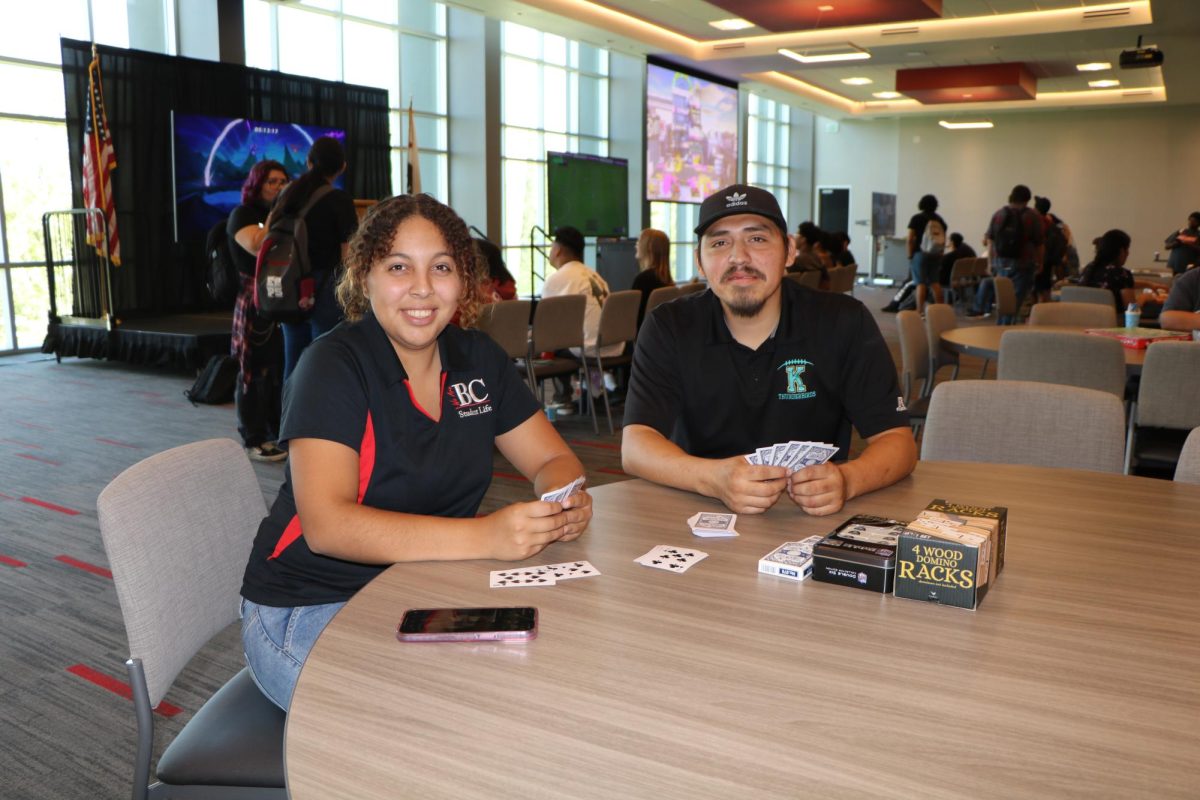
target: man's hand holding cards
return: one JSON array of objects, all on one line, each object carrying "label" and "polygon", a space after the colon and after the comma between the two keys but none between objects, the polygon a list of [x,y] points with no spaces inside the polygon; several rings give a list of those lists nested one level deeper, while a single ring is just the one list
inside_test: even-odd
[{"label": "man's hand holding cards", "polygon": [[805,441],[791,441],[758,448],[755,452],[744,456],[747,462],[754,465],[781,466],[786,468],[789,475],[806,467],[825,463],[835,455],[840,448],[829,443]]}]

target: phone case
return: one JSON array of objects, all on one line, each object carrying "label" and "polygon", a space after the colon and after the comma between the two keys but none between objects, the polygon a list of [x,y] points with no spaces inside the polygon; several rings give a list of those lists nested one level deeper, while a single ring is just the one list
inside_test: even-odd
[{"label": "phone case", "polygon": [[397,637],[399,641],[406,642],[477,642],[488,641],[511,642],[524,642],[536,638],[537,633],[536,628],[526,631],[502,631],[418,633],[407,633],[397,630]]}]

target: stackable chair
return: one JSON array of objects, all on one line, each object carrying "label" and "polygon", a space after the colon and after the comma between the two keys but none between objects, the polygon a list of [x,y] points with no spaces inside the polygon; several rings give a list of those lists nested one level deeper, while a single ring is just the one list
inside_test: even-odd
[{"label": "stackable chair", "polygon": [[1060,301],[1075,303],[1091,303],[1114,308],[1114,300],[1113,293],[1106,289],[1088,286],[1065,285],[1060,290]]},{"label": "stackable chair", "polygon": [[[583,295],[576,294],[541,298],[535,308],[526,360],[527,380],[536,397],[541,398],[540,387],[544,379],[575,374],[579,375],[581,388],[580,405],[584,402],[583,393],[590,391],[584,363],[577,358],[556,355],[547,359],[539,358],[542,353],[555,353],[572,348],[582,348],[584,339],[583,328],[587,298]],[[594,428],[598,431],[595,404],[589,402]]]},{"label": "stackable chair", "polygon": [[[978,280],[975,271],[975,262],[981,259],[973,258],[960,258],[952,266],[948,291],[947,303],[956,308],[965,308],[972,295]],[[986,265],[986,259],[982,259]]]},{"label": "stackable chair", "polygon": [[848,293],[853,294],[856,276],[856,268],[852,266],[838,266],[829,270],[830,291],[837,293]]},{"label": "stackable chair", "polygon": [[1091,389],[1034,382],[967,380],[941,383],[931,395],[920,455],[925,460],[1017,464],[1121,473],[1124,452],[1124,410],[1122,402],[1112,394]]},{"label": "stackable chair", "polygon": [[1004,276],[997,276],[993,278],[994,283],[996,320],[997,324],[1013,324],[1016,320],[1019,310],[1014,287],[1011,279]]},{"label": "stackable chair", "polygon": [[704,291],[708,288],[705,282],[694,280],[684,284],[677,286],[678,296],[683,296]]},{"label": "stackable chair", "polygon": [[907,407],[911,426],[914,434],[918,433],[925,420],[928,404],[929,374],[930,360],[925,328],[919,315],[915,311],[907,310],[898,312],[896,319],[901,355],[901,389],[903,398]]},{"label": "stackable chair", "polygon": [[511,359],[525,359],[528,353],[530,313],[531,301],[514,299],[488,304],[483,308],[477,327],[494,339]]},{"label": "stackable chair", "polygon": [[136,800],[151,798],[215,798],[220,799],[285,798],[283,740],[286,715],[260,692],[244,667],[199,709],[162,754],[153,773],[154,719],[153,712],[185,665],[213,636],[238,620],[242,579],[256,531],[267,510],[254,472],[241,446],[230,439],[214,439],[177,447],[137,463],[113,479],[97,498],[99,524],[129,641],[127,667],[132,691],[138,738],[132,797]]},{"label": "stackable chair", "polygon": [[957,328],[957,319],[953,306],[939,303],[931,303],[926,306],[925,327],[928,346],[929,369],[925,397],[931,393],[938,371],[946,366],[952,366],[951,380],[957,380],[960,366],[958,353],[945,346],[941,341],[941,333]]},{"label": "stackable chair", "polygon": [[[598,336],[594,353],[597,370],[603,375],[605,369],[631,365],[633,345],[637,335],[637,318],[642,294],[640,290],[626,290],[610,294],[602,307]],[[601,348],[619,343],[625,343],[625,350],[619,355],[603,358],[600,353]],[[614,433],[610,405],[607,390],[603,395],[606,414],[610,434]]]},{"label": "stackable chair", "polygon": [[1110,292],[1108,304],[1103,306],[1089,302],[1056,302],[1035,304],[1030,311],[1029,325],[1050,325],[1073,326],[1092,328],[1105,328],[1117,326],[1117,316]]},{"label": "stackable chair", "polygon": [[1126,475],[1139,462],[1168,466],[1175,465],[1179,458],[1185,433],[1200,425],[1200,342],[1166,341],[1151,344],[1147,350],[1141,374],[1136,401],[1130,407],[1125,468]]},{"label": "stackable chair", "polygon": [[1192,430],[1186,439],[1179,458],[1174,475],[1174,481],[1196,484],[1200,484],[1200,426]]},{"label": "stackable chair", "polygon": [[649,315],[653,309],[662,304],[676,299],[681,295],[677,286],[666,286],[653,290],[648,297],[643,318]]},{"label": "stackable chair", "polygon": [[788,273],[786,277],[801,285],[809,288],[815,290],[819,288],[821,273],[814,270],[794,273]]},{"label": "stackable chair", "polygon": [[1026,330],[1018,328],[1007,332],[1001,337],[997,376],[998,380],[1021,380],[1074,386],[1108,392],[1123,400],[1127,378],[1124,347],[1115,339],[1082,333]]}]

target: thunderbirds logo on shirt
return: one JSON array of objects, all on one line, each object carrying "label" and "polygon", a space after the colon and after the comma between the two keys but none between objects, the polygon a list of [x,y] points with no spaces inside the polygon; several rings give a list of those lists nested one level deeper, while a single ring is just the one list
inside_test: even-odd
[{"label": "thunderbirds logo on shirt", "polygon": [[490,395],[485,383],[482,379],[477,378],[469,381],[447,384],[447,395],[452,405],[456,410],[460,418],[466,418],[492,412],[492,407],[489,401]]},{"label": "thunderbirds logo on shirt", "polygon": [[804,376],[808,368],[814,365],[810,361],[803,359],[792,359],[782,363],[777,369],[784,370],[787,382],[786,391],[779,394],[778,398],[782,400],[795,400],[808,399],[815,396],[815,392],[808,389]]}]

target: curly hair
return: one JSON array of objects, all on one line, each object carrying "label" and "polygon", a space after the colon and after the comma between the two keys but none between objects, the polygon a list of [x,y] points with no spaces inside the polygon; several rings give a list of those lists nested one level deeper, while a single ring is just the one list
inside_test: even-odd
[{"label": "curly hair", "polygon": [[466,224],[451,208],[427,194],[394,196],[371,207],[350,240],[344,270],[336,288],[337,298],[349,321],[360,320],[371,307],[366,291],[366,279],[373,265],[389,253],[397,229],[409,217],[418,216],[432,223],[444,238],[463,284],[463,293],[459,300],[459,325],[465,328],[474,326],[485,302],[481,288],[482,284],[489,283],[486,263],[480,256]]},{"label": "curly hair", "polygon": [[262,189],[268,179],[271,172],[276,171],[281,172],[287,180],[291,178],[283,164],[274,160],[262,160],[253,165],[241,188],[241,202],[248,205],[260,200]]}]

